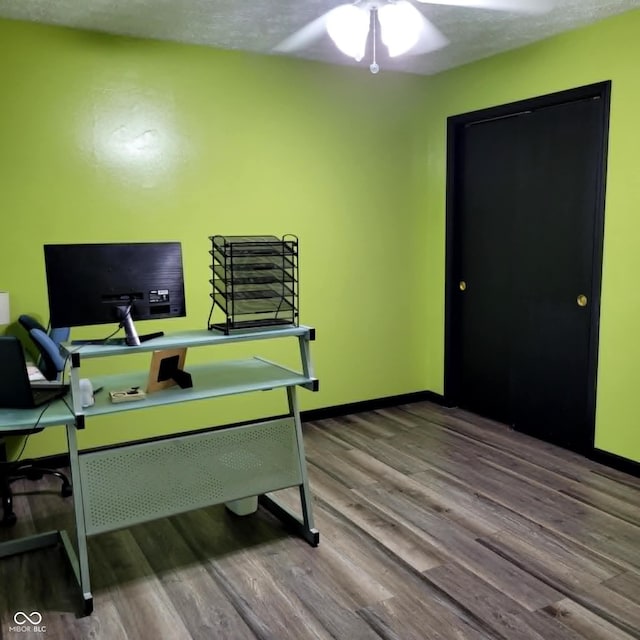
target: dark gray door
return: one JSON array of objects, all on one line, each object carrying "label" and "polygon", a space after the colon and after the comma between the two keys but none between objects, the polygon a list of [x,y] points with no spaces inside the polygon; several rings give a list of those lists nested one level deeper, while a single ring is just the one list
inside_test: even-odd
[{"label": "dark gray door", "polygon": [[511,113],[502,111],[493,118],[486,112],[459,124],[453,129],[455,161],[450,167],[455,190],[450,190],[449,246],[448,381],[456,404],[546,440],[580,451],[592,448],[602,232],[604,157],[608,93],[602,94],[603,84],[587,95],[561,94],[530,105],[517,104]]}]

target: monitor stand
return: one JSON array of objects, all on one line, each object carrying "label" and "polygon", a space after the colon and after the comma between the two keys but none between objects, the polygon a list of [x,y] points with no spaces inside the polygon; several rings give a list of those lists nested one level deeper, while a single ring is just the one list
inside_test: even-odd
[{"label": "monitor stand", "polygon": [[78,345],[97,345],[101,344],[108,345],[117,345],[138,346],[142,343],[164,335],[164,332],[161,331],[148,334],[138,335],[131,314],[131,304],[127,305],[120,305],[115,308],[117,312],[121,327],[125,329],[125,338],[109,338],[101,339],[73,340],[71,344]]},{"label": "monitor stand", "polygon": [[131,304],[124,306],[118,306],[117,311],[120,318],[120,323],[125,331],[125,343],[129,346],[139,346],[141,343],[131,316]]},{"label": "monitor stand", "polygon": [[139,346],[141,343],[165,335],[162,331],[148,334],[138,335],[131,314],[131,305],[117,307],[118,312],[121,319],[121,324],[125,331],[125,336],[124,343],[128,346]]}]

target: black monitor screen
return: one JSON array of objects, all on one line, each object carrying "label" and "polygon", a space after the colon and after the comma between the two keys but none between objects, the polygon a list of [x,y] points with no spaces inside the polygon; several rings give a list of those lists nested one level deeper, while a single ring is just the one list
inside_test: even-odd
[{"label": "black monitor screen", "polygon": [[159,242],[155,243],[61,244],[44,245],[44,252],[50,312],[51,327],[68,327],[114,323],[123,320],[123,308],[132,320],[159,319],[186,315],[181,246],[179,242]]}]

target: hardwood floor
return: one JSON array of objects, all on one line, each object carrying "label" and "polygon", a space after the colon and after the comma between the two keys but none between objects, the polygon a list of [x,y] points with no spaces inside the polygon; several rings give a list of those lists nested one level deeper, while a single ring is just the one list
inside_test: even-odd
[{"label": "hardwood floor", "polygon": [[[422,402],[404,406],[305,424],[304,432],[315,518],[322,539],[317,549],[290,535],[265,511],[243,519],[231,515],[222,507],[213,507],[90,538],[89,551],[95,609],[90,617],[81,617],[77,588],[60,550],[50,548],[0,560],[0,638],[125,639],[225,639],[451,640],[623,640],[640,636],[640,480],[468,414]],[[72,527],[71,499],[60,499],[53,482],[16,484],[17,527],[0,532],[0,539],[36,531]],[[40,612],[46,633],[11,632],[15,611]],[[294,507],[297,493],[285,491],[282,497]]]}]

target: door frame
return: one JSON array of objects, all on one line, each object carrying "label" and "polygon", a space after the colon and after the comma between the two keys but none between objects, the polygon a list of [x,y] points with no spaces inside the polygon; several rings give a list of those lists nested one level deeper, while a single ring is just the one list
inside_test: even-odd
[{"label": "door frame", "polygon": [[460,330],[460,310],[456,293],[458,281],[455,269],[460,233],[457,177],[464,161],[460,147],[464,127],[472,123],[514,116],[521,113],[557,105],[594,98],[602,99],[602,117],[601,121],[602,145],[599,150],[600,158],[597,183],[593,234],[592,281],[589,310],[590,316],[590,335],[588,361],[588,394],[586,412],[589,429],[590,452],[594,449],[597,371],[604,230],[605,193],[607,165],[611,80],[593,84],[448,117],[447,122],[446,204],[445,306],[444,401],[447,407],[457,406],[460,398],[459,346],[454,339]]}]

